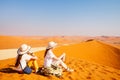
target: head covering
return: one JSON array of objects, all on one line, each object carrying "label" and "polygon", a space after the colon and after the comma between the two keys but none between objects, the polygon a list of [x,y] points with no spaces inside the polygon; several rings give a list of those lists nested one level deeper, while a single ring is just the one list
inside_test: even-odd
[{"label": "head covering", "polygon": [[26,44],[22,44],[18,50],[17,52],[19,56],[20,55],[27,53],[29,50],[30,52],[31,47]]},{"label": "head covering", "polygon": [[58,44],[56,43],[52,41],[48,43],[47,49],[53,48]]}]

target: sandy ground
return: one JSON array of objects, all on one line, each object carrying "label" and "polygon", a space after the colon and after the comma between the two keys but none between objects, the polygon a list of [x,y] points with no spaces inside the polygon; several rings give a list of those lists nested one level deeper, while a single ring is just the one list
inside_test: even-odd
[{"label": "sandy ground", "polygon": [[[17,53],[17,49],[2,49],[4,50],[0,50],[0,60],[11,58],[12,58],[16,57]],[[31,51],[35,52],[38,51],[45,50],[45,47],[37,47],[35,48],[31,48]]]},{"label": "sandy ground", "polygon": [[[67,72],[63,72],[63,74],[61,78],[58,78],[54,76],[44,76],[39,74],[31,73],[30,75],[24,74],[20,74],[17,72],[13,70],[13,69],[15,62],[15,58],[17,49],[10,49],[3,51],[5,50],[1,50],[0,55],[0,59],[2,59],[2,57],[7,57],[3,60],[0,60],[0,80],[120,80],[120,49],[117,48],[111,45],[107,44],[103,41],[103,42],[96,40],[87,40],[89,41],[85,41],[75,44],[67,45],[56,47],[53,52],[54,52],[56,56],[58,56],[62,53],[65,52],[66,54],[66,60],[65,62],[69,67],[74,69],[74,72],[71,73]],[[11,42],[15,39],[11,39],[11,41],[10,40],[8,45],[7,41],[9,40],[5,36],[1,43],[0,41],[1,47],[0,45],[1,49],[8,48],[19,47],[22,42],[21,41],[19,37],[19,39],[17,38],[16,44],[14,44]],[[35,54],[38,58],[37,62],[38,62],[39,67],[43,66],[44,58],[44,47],[41,52],[40,48],[39,47],[32,50],[35,51]],[[36,43],[36,41],[27,39],[28,44],[29,44],[37,46],[38,42],[41,43],[41,44],[40,45],[46,44],[46,42],[50,40],[51,42],[51,40],[55,41],[52,39],[47,40],[47,41],[43,40],[40,42],[39,39]],[[113,38],[109,38],[113,41],[115,41],[117,40],[117,44],[119,41],[120,40],[116,38],[113,40]],[[59,40],[63,44],[62,42],[65,42],[65,38],[61,37],[63,38]],[[11,59],[6,59],[10,57]],[[58,37],[56,39],[58,40]],[[103,39],[106,40],[106,39],[107,38]],[[79,41],[78,38],[77,40]],[[67,39],[66,42],[68,41]],[[13,42],[15,42],[14,40]],[[74,42],[73,40],[72,42]]]},{"label": "sandy ground", "polygon": [[[120,70],[107,66],[106,66],[99,64],[90,62],[83,59],[83,60],[78,58],[72,57],[67,57],[66,61],[65,63],[70,67],[74,69],[75,71],[71,73],[67,72],[63,72],[63,74],[61,78],[58,78],[54,76],[45,76],[33,73],[29,74],[31,75],[24,74],[20,74],[13,70],[12,69],[13,65],[14,66],[15,59],[0,60],[0,79],[3,80],[120,80]],[[38,62],[39,66],[41,67],[43,64],[43,55],[44,51],[41,51],[36,53],[36,55],[39,57]]]}]

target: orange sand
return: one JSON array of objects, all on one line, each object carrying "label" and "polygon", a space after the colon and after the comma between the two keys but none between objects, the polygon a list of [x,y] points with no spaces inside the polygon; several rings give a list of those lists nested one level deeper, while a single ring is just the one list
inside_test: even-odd
[{"label": "orange sand", "polygon": [[79,42],[85,39],[87,39],[87,37],[72,36],[53,36],[49,37],[45,36],[47,37],[39,36],[0,36],[0,49],[5,49],[14,48],[18,48],[21,44],[25,43],[32,46],[33,47],[35,47],[46,46],[49,41],[54,41],[59,43],[59,45],[63,44],[74,43]]},{"label": "orange sand", "polygon": [[[13,65],[14,66],[15,61],[14,57],[13,59],[0,60],[0,80],[120,80],[120,62],[119,64],[120,58],[120,50],[117,48],[100,41],[94,40],[90,41],[85,41],[80,43],[74,44],[69,45],[59,46],[53,50],[58,57],[61,53],[65,52],[66,54],[66,64],[75,70],[73,73],[65,72],[63,72],[63,76],[62,78],[58,78],[54,76],[46,77],[47,76],[38,75],[33,73],[29,75],[25,74],[19,74],[12,70]],[[43,65],[43,59],[44,51],[39,51],[35,53],[38,58],[38,63],[40,67]],[[5,42],[3,45],[6,44]],[[62,45],[62,40],[61,43]]]},{"label": "orange sand", "polygon": [[74,44],[69,46],[60,47],[55,50],[55,52],[59,54],[63,52],[67,53],[67,56],[76,58],[85,59],[85,60],[94,62],[109,66],[120,69],[120,61],[119,63],[120,57],[120,49],[117,48],[107,44],[99,41],[94,40],[92,41],[88,41],[82,42],[78,44]]}]

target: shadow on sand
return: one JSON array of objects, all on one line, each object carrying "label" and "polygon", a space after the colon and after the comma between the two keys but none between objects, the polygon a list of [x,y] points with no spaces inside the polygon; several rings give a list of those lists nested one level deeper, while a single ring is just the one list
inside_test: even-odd
[{"label": "shadow on sand", "polygon": [[19,73],[11,68],[2,68],[1,70],[0,68],[0,72],[7,73]]}]

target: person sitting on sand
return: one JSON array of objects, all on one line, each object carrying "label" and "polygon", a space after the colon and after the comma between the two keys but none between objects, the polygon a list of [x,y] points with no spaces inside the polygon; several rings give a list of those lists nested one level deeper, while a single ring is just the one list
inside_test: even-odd
[{"label": "person sitting on sand", "polygon": [[30,51],[31,47],[25,44],[22,44],[18,50],[17,53],[18,54],[17,57],[15,65],[17,71],[21,73],[22,71],[22,74],[24,69],[27,65],[28,66],[31,68],[32,67],[35,71],[36,73],[38,71],[38,67],[39,69],[36,59],[37,61],[37,57],[33,54],[34,53]]},{"label": "person sitting on sand", "polygon": [[68,68],[68,66],[64,63],[65,59],[65,53],[63,53],[60,57],[56,57],[53,52],[52,50],[54,49],[57,44],[58,43],[56,43],[52,41],[50,42],[49,42],[44,55],[44,66],[45,68],[50,67],[53,65],[57,65],[62,66],[65,70],[69,72],[73,72],[75,70]]}]

